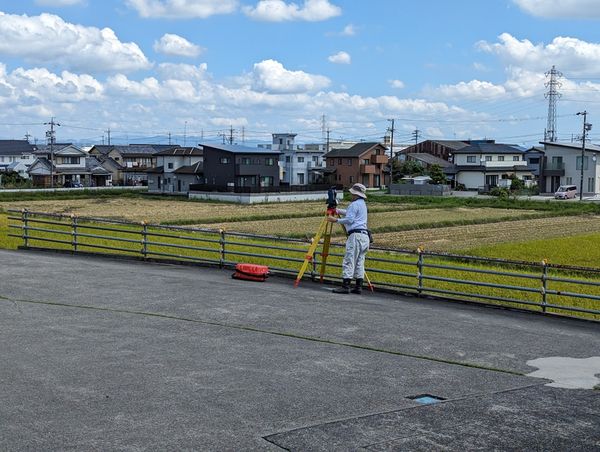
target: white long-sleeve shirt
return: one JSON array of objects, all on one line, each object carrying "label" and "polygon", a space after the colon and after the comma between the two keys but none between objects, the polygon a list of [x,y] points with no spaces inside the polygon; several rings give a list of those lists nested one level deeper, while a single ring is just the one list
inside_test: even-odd
[{"label": "white long-sleeve shirt", "polygon": [[348,231],[355,230],[367,230],[367,215],[368,215],[366,203],[361,197],[351,202],[347,209],[336,209],[337,213],[345,216],[338,219],[338,223],[343,224]]}]

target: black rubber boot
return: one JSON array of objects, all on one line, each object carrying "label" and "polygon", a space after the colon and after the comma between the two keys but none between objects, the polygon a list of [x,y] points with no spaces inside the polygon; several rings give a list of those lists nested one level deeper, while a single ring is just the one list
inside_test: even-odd
[{"label": "black rubber boot", "polygon": [[337,288],[332,291],[333,293],[348,294],[350,293],[350,287],[351,279],[343,279],[342,287],[338,288]]},{"label": "black rubber boot", "polygon": [[357,278],[355,283],[355,287],[351,290],[351,293],[356,294],[361,294],[362,292],[363,279],[361,278]]}]

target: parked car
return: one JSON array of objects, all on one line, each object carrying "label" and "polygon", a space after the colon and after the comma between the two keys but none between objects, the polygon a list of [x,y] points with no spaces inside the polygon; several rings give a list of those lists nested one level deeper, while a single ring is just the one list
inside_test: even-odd
[{"label": "parked car", "polygon": [[574,185],[563,185],[558,188],[554,195],[555,199],[572,199],[576,197],[577,193],[577,187]]},{"label": "parked car", "polygon": [[82,188],[83,186],[82,182],[81,184],[80,182],[67,180],[64,184],[63,187],[68,188]]}]

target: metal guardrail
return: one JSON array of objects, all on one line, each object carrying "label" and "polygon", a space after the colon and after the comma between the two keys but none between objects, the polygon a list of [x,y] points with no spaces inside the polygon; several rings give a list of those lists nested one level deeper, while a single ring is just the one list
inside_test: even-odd
[{"label": "metal guardrail", "polygon": [[[590,318],[600,321],[600,268],[555,265],[545,262],[525,262],[428,252],[418,249],[414,251],[373,247],[367,256],[366,269],[375,287],[417,295],[501,305],[558,314]],[[9,210],[9,229],[20,231],[8,235],[22,239],[24,248],[57,248],[74,252],[97,252],[138,256],[145,259],[170,259],[216,265],[222,268],[231,267],[240,261],[267,264],[274,273],[297,275],[309,245],[306,240],[230,232],[221,229],[217,230],[132,222],[29,211],[25,210]],[[332,243],[327,264],[328,268],[340,269],[344,244]],[[306,277],[317,280],[322,256],[318,250]],[[339,275],[328,273],[323,277],[330,281],[339,279]]]}]

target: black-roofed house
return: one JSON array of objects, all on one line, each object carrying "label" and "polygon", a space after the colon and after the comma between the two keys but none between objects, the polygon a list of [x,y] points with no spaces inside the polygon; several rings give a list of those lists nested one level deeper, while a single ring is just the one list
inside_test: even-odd
[{"label": "black-roofed house", "polygon": [[281,153],[270,149],[246,147],[237,145],[203,144],[199,146],[203,151],[203,159],[205,186],[200,189],[221,191],[234,190],[244,191],[246,189],[250,191],[262,188],[279,187],[280,183],[280,174],[278,161]]},{"label": "black-roofed house", "polygon": [[445,169],[445,173],[454,181],[455,186],[463,186],[467,189],[487,190],[497,186],[509,186],[509,181],[513,175],[524,181],[526,185],[534,184],[534,174],[535,168],[529,166],[526,157],[526,150],[516,145],[497,143],[493,140],[471,140],[468,145],[454,151],[454,164]]},{"label": "black-roofed house", "polygon": [[112,176],[110,171],[102,166],[101,162],[97,158],[89,155],[78,147],[71,144],[56,144],[52,146],[46,145],[39,146],[35,153],[36,159],[29,168],[28,172],[33,181],[33,185],[39,187],[67,187],[81,184],[85,187],[104,186],[111,186]]},{"label": "black-roofed house", "polygon": [[469,145],[470,141],[454,140],[426,140],[405,148],[395,156],[400,160],[404,160],[406,155],[411,154],[429,154],[447,161],[453,161],[453,156],[456,151]]},{"label": "black-roofed house", "polygon": [[0,140],[0,172],[15,172],[24,178],[29,178],[27,171],[35,159],[34,153],[37,149],[37,146],[31,144],[25,140]]},{"label": "black-roofed house", "polygon": [[138,144],[130,144],[128,145],[96,145],[91,148],[89,154],[95,156],[102,161],[108,158],[112,159],[121,166],[120,170],[116,171],[116,179],[114,176],[114,185],[146,185],[148,170],[156,167],[156,158],[155,154],[165,149],[177,147],[176,145]]},{"label": "black-roofed house", "polygon": [[346,149],[333,149],[324,156],[326,163],[326,170],[329,176],[328,183],[342,185],[347,188],[351,187],[354,183],[361,183],[368,188],[379,188],[388,183],[387,178],[389,174],[387,171],[389,158],[386,154],[386,147],[380,143],[372,142],[363,142]]},{"label": "black-roofed house", "polygon": [[157,161],[155,168],[148,170],[148,193],[164,193],[185,194],[189,193],[189,188],[191,184],[205,184],[203,164],[203,150],[198,147],[173,147],[159,152],[155,154]]}]

